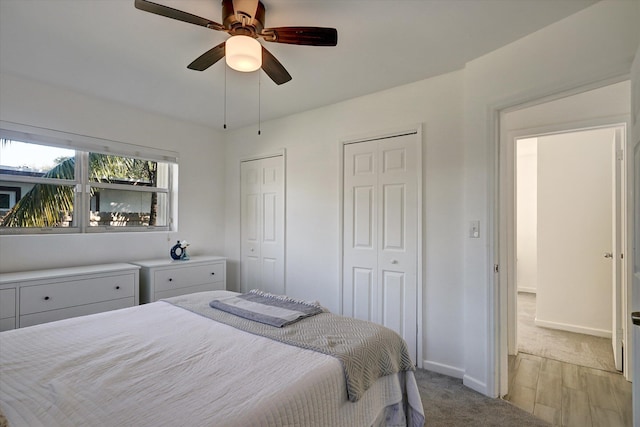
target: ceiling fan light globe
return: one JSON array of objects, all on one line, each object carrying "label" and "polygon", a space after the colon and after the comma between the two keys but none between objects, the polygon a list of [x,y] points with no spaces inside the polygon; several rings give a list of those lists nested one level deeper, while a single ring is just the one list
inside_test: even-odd
[{"label": "ceiling fan light globe", "polygon": [[262,46],[257,40],[251,37],[242,35],[231,36],[226,42],[225,51],[226,64],[230,67],[235,70],[243,72],[252,72],[258,70],[262,64]]}]

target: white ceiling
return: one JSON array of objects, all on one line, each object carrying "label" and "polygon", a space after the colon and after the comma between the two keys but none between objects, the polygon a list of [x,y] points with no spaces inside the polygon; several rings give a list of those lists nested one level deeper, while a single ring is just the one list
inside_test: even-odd
[{"label": "white ceiling", "polygon": [[[311,0],[262,0],[266,8],[266,27],[287,26],[321,26],[338,28],[338,47],[298,46],[261,42],[281,61],[294,79],[278,87],[263,72],[244,74],[228,69],[226,73],[226,115],[229,129],[258,123],[258,113],[263,121],[322,106],[459,69],[468,61],[496,49],[591,5],[595,0]],[[202,53],[226,39],[227,34],[137,10],[133,0],[0,0],[0,72],[20,75],[163,114],[221,129],[224,122],[225,67],[222,61],[202,73],[185,67]],[[218,0],[154,0],[159,2],[221,23],[221,8]]]}]

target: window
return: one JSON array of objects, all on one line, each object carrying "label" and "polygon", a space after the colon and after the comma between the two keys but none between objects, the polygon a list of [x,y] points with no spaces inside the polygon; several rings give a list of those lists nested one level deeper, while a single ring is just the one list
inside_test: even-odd
[{"label": "window", "polygon": [[169,223],[168,201],[169,187],[169,163],[96,153],[88,153],[90,199],[89,222],[90,227],[108,226],[113,227],[168,227]]},{"label": "window", "polygon": [[13,188],[18,191],[5,191],[3,195],[8,196],[5,204],[3,199],[1,222],[1,227],[34,228],[44,228],[75,227],[73,207],[76,203],[75,187],[80,183],[76,175],[76,151],[2,139],[0,147],[0,185],[4,188]]},{"label": "window", "polygon": [[[124,144],[114,142],[108,146],[95,144],[109,153],[91,149],[91,144],[80,144],[73,148],[53,146],[51,137],[43,136],[42,144],[37,136],[29,133],[29,141],[16,139],[15,133],[1,128],[0,147],[0,234],[31,233],[169,230],[172,225],[172,174],[176,173],[177,165],[153,153],[146,155],[136,146],[134,152]],[[116,151],[119,145],[124,147],[121,153]]]}]

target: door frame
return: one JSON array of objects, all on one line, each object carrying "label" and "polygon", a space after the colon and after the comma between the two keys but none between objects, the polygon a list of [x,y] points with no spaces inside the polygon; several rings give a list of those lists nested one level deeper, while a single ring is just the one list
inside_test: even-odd
[{"label": "door frame", "polygon": [[344,234],[344,146],[350,144],[414,134],[415,136],[416,152],[418,157],[416,174],[417,178],[417,244],[417,258],[416,285],[417,291],[416,306],[416,326],[417,358],[415,362],[418,368],[423,368],[423,241],[423,178],[423,123],[403,125],[396,127],[350,135],[340,138],[337,145],[339,162],[338,178],[339,222],[339,241],[338,254],[339,258],[338,279],[338,301],[341,315],[344,311],[343,306],[343,295],[344,285],[343,281],[344,265],[343,248],[344,242],[343,238]]},{"label": "door frame", "polygon": [[[498,136],[494,163],[495,191],[494,219],[496,226],[494,233],[494,258],[500,267],[494,278],[494,294],[496,331],[494,347],[497,352],[494,358],[497,396],[506,396],[508,389],[508,355],[513,353],[516,344],[515,329],[513,325],[517,323],[516,303],[517,287],[515,273],[516,252],[515,239],[515,139],[582,130],[622,126],[625,130],[623,145],[624,158],[621,167],[622,191],[623,199],[620,213],[622,217],[621,226],[622,235],[626,236],[628,217],[628,209],[623,202],[627,198],[628,160],[627,147],[628,132],[631,118],[627,115],[577,121],[507,132],[501,124],[502,114],[536,105],[628,80],[628,76],[614,81],[609,81],[532,102],[494,110]],[[627,257],[622,260],[621,285],[621,322],[627,322],[623,315],[630,312],[630,285],[628,278]],[[629,364],[632,360],[631,337],[632,330],[626,325],[623,338],[626,349],[623,356],[624,376],[630,381],[632,373]],[[631,242],[627,239],[623,243],[622,248],[623,254],[631,254]]]},{"label": "door frame", "polygon": [[242,289],[242,247],[243,243],[242,238],[242,173],[241,166],[243,162],[266,159],[276,157],[282,157],[283,167],[283,258],[283,282],[283,286],[286,293],[287,275],[287,224],[287,179],[287,161],[286,148],[281,149],[267,154],[261,154],[245,156],[238,159],[237,168],[239,188],[238,212],[240,213],[239,218],[239,231],[238,236],[240,257],[239,258],[237,273],[238,280],[238,284],[240,288],[240,292],[247,292]]},{"label": "door frame", "polygon": [[[487,232],[485,281],[487,298],[486,305],[487,320],[486,373],[486,383],[482,388],[488,396],[497,397],[501,395],[502,381],[508,381],[506,278],[501,278],[499,266],[503,260],[506,244],[500,241],[506,230],[501,230],[503,220],[500,217],[501,194],[500,190],[501,136],[501,113],[517,110],[629,80],[630,76],[629,71],[603,77],[571,84],[562,84],[549,87],[544,90],[533,88],[486,102],[484,107],[486,131],[484,146],[487,152],[485,165],[487,172],[485,187],[487,202],[486,212]],[[630,254],[628,246],[625,251]]]},{"label": "door frame", "polygon": [[[501,130],[502,137],[506,132],[506,137],[500,139],[505,142],[500,147],[505,159],[501,163],[502,202],[501,209],[501,216],[506,223],[507,232],[503,233],[504,239],[502,243],[506,243],[506,257],[504,261],[502,271],[507,287],[507,343],[509,355],[517,354],[517,270],[516,264],[517,238],[517,209],[516,205],[517,189],[516,177],[517,173],[516,142],[520,139],[532,138],[601,129],[622,129],[622,143],[625,143],[629,120],[629,116],[616,116],[603,119],[569,122],[536,128],[527,128],[514,131]],[[617,198],[621,199],[616,208],[619,218],[615,215],[612,221],[617,221],[622,240],[617,246],[624,247],[626,232],[626,213],[624,204],[625,182],[624,162],[622,161],[620,173],[622,188],[618,190]],[[617,285],[613,283],[619,301],[617,317],[619,323],[626,319],[626,311],[624,293],[626,273],[626,259],[616,261],[622,265],[617,275],[621,280]],[[624,361],[623,365],[628,367],[628,361]],[[612,336],[618,335],[612,330]],[[625,329],[625,336],[629,332]],[[627,343],[627,339],[622,340]]]}]

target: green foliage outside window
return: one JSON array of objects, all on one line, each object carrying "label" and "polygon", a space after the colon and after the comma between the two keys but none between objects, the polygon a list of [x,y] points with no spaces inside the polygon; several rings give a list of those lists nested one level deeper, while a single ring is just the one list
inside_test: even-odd
[{"label": "green foliage outside window", "polygon": [[[58,180],[53,184],[38,182],[31,187],[0,220],[0,227],[45,228],[68,227],[73,220],[74,206],[77,202],[76,185],[79,181],[76,175],[76,157],[60,157],[55,160],[56,164],[47,171],[37,176],[37,181]],[[129,187],[158,187],[158,162],[114,155],[97,153],[88,153],[88,179],[89,197],[93,198],[99,192],[124,195]],[[123,219],[127,214],[144,217],[144,226],[155,226],[158,218],[158,193],[150,188],[147,192],[135,194],[146,194],[147,205],[150,196],[150,203],[137,214],[113,212],[113,215]],[[4,182],[19,181],[19,178],[13,178],[10,174],[2,175]],[[126,221],[119,221],[116,225],[127,226]],[[69,180],[71,184],[65,185],[59,180]],[[2,144],[11,144],[11,141],[1,140]]]}]

